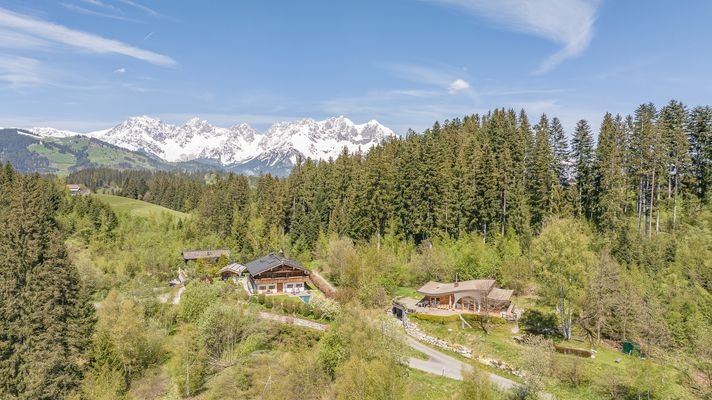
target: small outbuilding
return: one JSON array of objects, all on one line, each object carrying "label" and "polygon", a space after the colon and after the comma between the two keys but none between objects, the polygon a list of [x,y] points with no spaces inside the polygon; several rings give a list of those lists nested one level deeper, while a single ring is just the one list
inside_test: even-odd
[{"label": "small outbuilding", "polygon": [[230,250],[224,249],[220,249],[216,250],[199,250],[183,251],[181,254],[185,263],[188,263],[188,261],[195,261],[201,259],[208,259],[216,261],[222,256],[228,257],[226,258],[231,259],[231,254]]},{"label": "small outbuilding", "polygon": [[244,265],[236,263],[232,263],[220,269],[217,273],[217,275],[220,275],[222,281],[225,281],[231,277],[238,277],[242,275],[246,271],[246,267]]}]

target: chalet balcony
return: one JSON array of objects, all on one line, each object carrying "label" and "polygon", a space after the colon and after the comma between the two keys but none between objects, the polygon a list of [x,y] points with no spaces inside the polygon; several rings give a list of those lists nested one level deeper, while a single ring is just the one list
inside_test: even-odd
[{"label": "chalet balcony", "polygon": [[301,276],[296,276],[294,277],[276,277],[264,278],[254,279],[255,283],[258,284],[279,283],[298,282],[305,282],[307,277]]}]

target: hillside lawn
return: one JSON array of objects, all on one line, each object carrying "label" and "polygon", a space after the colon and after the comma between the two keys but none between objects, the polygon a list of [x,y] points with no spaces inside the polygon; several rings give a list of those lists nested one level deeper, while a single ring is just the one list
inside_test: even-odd
[{"label": "hillside lawn", "polygon": [[104,194],[92,194],[97,198],[107,203],[116,213],[126,213],[135,216],[147,218],[154,218],[166,214],[170,215],[178,219],[186,219],[190,217],[189,214],[173,210],[157,205],[139,200],[117,196]]}]

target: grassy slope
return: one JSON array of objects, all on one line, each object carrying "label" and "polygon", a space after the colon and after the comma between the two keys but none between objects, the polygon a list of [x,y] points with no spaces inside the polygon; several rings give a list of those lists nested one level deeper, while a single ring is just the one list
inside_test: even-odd
[{"label": "grassy slope", "polygon": [[[513,341],[512,324],[494,325],[489,336],[485,336],[480,329],[461,329],[459,322],[448,322],[444,323],[424,321],[413,319],[424,332],[451,342],[471,346],[478,354],[507,362],[510,365],[520,368],[523,354],[528,348]],[[613,370],[622,375],[630,375],[633,361],[616,349],[603,345],[596,347],[597,352],[595,359],[585,359],[553,353],[552,356],[562,361],[576,359],[581,362],[584,374],[589,376]],[[582,383],[577,387],[573,387],[552,379],[546,379],[546,390],[552,393],[558,398],[601,399],[606,398],[592,386],[591,382]],[[676,378],[680,376],[675,368],[664,360],[650,359],[653,368],[674,379],[668,384],[670,392],[675,394],[676,398],[691,398],[691,394],[684,389]],[[588,347],[585,343],[572,342],[567,345],[571,347]],[[496,373],[514,380],[520,380],[503,372],[492,370]]]},{"label": "grassy slope", "polygon": [[49,162],[51,167],[56,168],[59,175],[69,175],[69,168],[75,165],[77,161],[75,156],[70,153],[63,153],[52,147],[48,147],[38,143],[30,145],[27,149],[30,151],[46,158]]},{"label": "grassy slope", "polygon": [[180,219],[184,219],[189,217],[189,214],[169,209],[161,206],[138,200],[117,196],[102,194],[94,194],[94,196],[109,204],[116,212],[125,212],[134,216],[137,216],[149,218],[156,217],[166,213]]}]

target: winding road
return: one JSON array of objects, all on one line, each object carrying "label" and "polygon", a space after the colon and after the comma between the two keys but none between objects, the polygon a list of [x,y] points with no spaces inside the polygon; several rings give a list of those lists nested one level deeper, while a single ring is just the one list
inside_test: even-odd
[{"label": "winding road", "polygon": [[[472,366],[457,359],[434,349],[410,337],[406,337],[406,342],[410,347],[428,356],[427,360],[412,357],[408,358],[409,367],[429,373],[444,376],[452,379],[459,380],[463,380],[462,371],[471,370]],[[491,382],[503,390],[508,390],[519,386],[519,384],[511,380],[492,373],[488,373]]]}]

